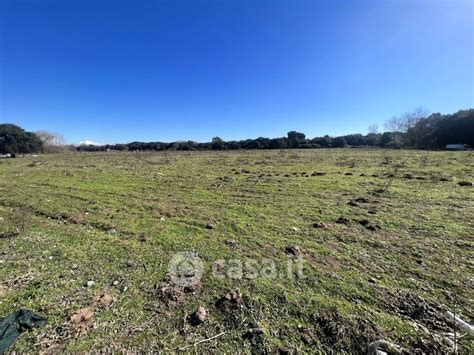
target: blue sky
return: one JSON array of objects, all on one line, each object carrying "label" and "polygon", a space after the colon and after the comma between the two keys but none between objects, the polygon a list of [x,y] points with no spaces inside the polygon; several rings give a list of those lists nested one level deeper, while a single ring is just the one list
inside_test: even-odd
[{"label": "blue sky", "polygon": [[365,133],[369,124],[378,123],[381,128],[388,117],[423,105],[433,112],[449,113],[474,106],[474,8],[471,0],[312,1],[244,0],[185,1],[61,0],[0,0],[0,123],[15,123],[29,130],[43,129],[62,133],[70,144],[87,139],[102,143],[188,140],[207,141],[216,135],[226,139],[285,136],[288,130],[302,131],[309,137],[361,132]]}]

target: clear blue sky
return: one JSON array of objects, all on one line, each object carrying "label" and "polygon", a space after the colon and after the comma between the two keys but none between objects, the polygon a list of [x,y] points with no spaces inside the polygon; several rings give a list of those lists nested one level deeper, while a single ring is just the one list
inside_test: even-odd
[{"label": "clear blue sky", "polygon": [[199,1],[83,0],[0,0],[0,121],[18,124],[28,130],[43,129],[62,133],[70,144],[88,139],[102,143],[141,141],[208,140],[215,136],[230,139],[285,136],[288,130],[303,131],[308,137],[364,132],[371,123],[378,123],[381,129],[386,118],[423,105],[433,112],[449,113],[474,106],[474,13],[472,0],[423,0],[325,1],[231,0]]}]

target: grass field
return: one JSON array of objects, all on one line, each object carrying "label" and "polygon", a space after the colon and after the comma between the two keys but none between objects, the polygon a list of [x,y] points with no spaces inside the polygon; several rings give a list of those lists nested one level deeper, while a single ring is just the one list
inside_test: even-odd
[{"label": "grass field", "polygon": [[[474,152],[443,152],[337,149],[331,150],[288,150],[284,151],[121,153],[54,155],[0,160],[0,318],[19,308],[29,308],[48,318],[48,326],[23,334],[12,349],[17,351],[160,350],[167,352],[262,352],[281,353],[342,351],[364,353],[371,341],[383,339],[396,343],[408,351],[453,351],[453,328],[440,314],[448,308],[470,323],[474,320],[474,191],[472,187],[458,186],[458,181],[474,181]],[[167,267],[174,253],[193,251],[203,262],[204,270],[201,282],[183,289],[171,283]],[[473,338],[456,335],[461,353],[474,352]],[[208,312],[201,323],[192,316],[200,305]],[[302,273],[287,266],[294,266],[302,259]],[[277,275],[264,268],[271,264]],[[240,274],[237,259],[244,264]]]}]

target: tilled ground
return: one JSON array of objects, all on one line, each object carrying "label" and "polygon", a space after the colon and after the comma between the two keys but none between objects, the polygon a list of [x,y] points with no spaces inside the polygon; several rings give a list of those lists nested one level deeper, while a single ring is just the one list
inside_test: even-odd
[{"label": "tilled ground", "polygon": [[[456,344],[462,353],[474,352],[473,339],[455,330],[442,314],[448,309],[472,325],[474,318],[473,270],[474,190],[467,182],[473,182],[474,153],[334,149],[295,151],[121,153],[56,155],[0,160],[0,318],[20,308],[28,308],[48,318],[48,326],[22,335],[12,350],[22,351],[159,350],[167,352],[259,352],[282,353],[341,351],[363,353],[374,340],[389,340],[409,352],[450,352]],[[186,265],[180,277],[199,280],[192,285],[177,284],[169,267],[170,260],[183,251],[201,261],[202,274]]]}]

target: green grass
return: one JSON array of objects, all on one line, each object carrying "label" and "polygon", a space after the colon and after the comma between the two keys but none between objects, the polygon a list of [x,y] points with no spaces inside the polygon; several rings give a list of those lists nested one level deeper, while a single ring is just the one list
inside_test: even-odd
[{"label": "green grass", "polygon": [[[201,352],[252,352],[285,350],[305,352],[330,351],[363,352],[370,341],[385,338],[409,349],[450,351],[443,335],[453,330],[433,311],[456,304],[456,312],[471,324],[474,317],[473,266],[474,194],[472,188],[458,186],[458,180],[474,181],[474,156],[473,152],[441,152],[333,149],[327,150],[288,151],[123,153],[56,155],[0,160],[0,284],[7,293],[0,296],[0,318],[19,308],[29,308],[48,317],[48,326],[23,335],[14,346],[17,351],[38,351],[55,348],[71,351],[139,349],[173,351],[226,332],[219,337],[185,350]],[[203,260],[205,268],[201,290],[176,304],[163,303],[155,289],[156,285],[166,283],[169,262],[173,253],[195,250]],[[290,245],[299,246],[303,262],[305,278],[217,278],[210,271],[215,260],[273,260],[279,271],[285,270],[288,258],[284,249]],[[78,309],[90,306],[97,295],[105,289],[116,299],[110,307],[96,308],[93,326],[78,334],[67,320]],[[240,289],[244,300],[239,309],[228,311],[215,305],[230,289]],[[207,309],[209,316],[203,324],[192,326],[187,319],[200,304]],[[460,342],[461,352],[474,352],[473,338],[463,337]],[[315,340],[310,346],[302,340],[303,329],[309,329]],[[371,232],[359,223],[362,218],[381,228]],[[350,207],[348,201],[363,196],[370,202]],[[347,225],[334,223],[342,215],[350,221]],[[316,222],[325,222],[329,228],[313,228]],[[249,330],[257,328],[262,332],[248,337]],[[90,289],[83,285],[89,280],[96,282]],[[405,179],[404,173],[424,179]],[[325,172],[324,176],[310,176],[314,172]],[[133,268],[126,265],[127,259],[134,262]],[[204,229],[209,222],[214,229]]]}]

